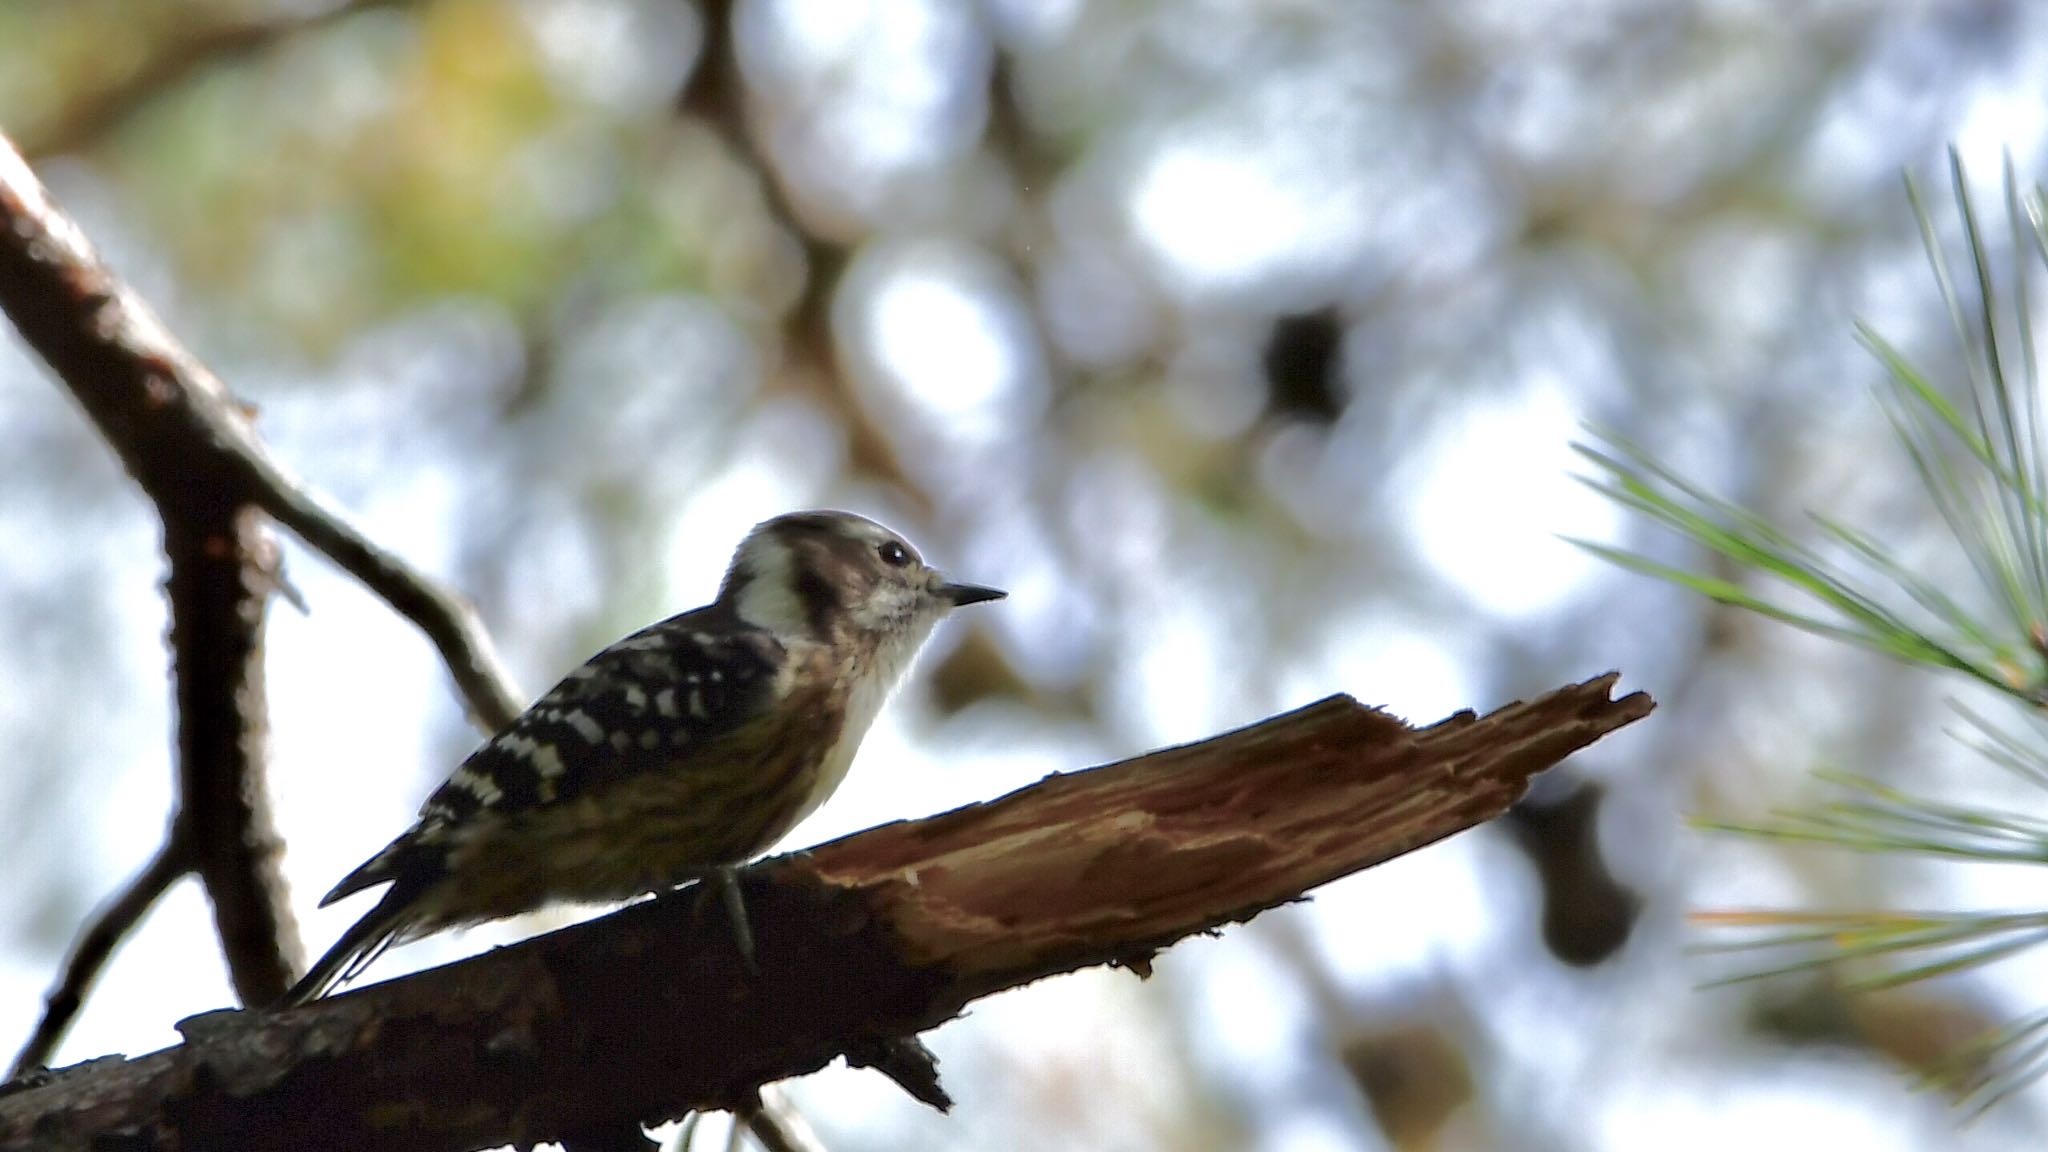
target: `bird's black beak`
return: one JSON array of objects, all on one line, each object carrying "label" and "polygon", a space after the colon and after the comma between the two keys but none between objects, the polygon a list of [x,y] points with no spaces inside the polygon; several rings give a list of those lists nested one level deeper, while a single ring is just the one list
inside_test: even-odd
[{"label": "bird's black beak", "polygon": [[940,595],[950,600],[955,607],[1005,598],[1008,594],[1003,590],[990,587],[949,582],[941,584],[937,590]]}]

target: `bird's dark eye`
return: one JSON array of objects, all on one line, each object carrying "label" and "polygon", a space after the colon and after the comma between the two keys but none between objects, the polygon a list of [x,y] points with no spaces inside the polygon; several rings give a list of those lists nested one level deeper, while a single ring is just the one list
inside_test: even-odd
[{"label": "bird's dark eye", "polygon": [[880,557],[886,564],[895,567],[901,567],[907,565],[911,559],[908,551],[902,544],[895,541],[887,541],[879,544],[877,550]]}]

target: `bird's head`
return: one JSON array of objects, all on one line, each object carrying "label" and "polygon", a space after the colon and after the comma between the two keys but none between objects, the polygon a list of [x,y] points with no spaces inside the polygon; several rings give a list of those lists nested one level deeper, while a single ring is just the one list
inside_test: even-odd
[{"label": "bird's head", "polygon": [[915,548],[897,533],[865,517],[840,511],[808,511],[782,515],[755,526],[736,551],[718,596],[743,622],[783,637],[865,649],[907,661],[940,619],[957,606],[1002,598],[1007,593],[993,588],[952,582],[923,562]]}]

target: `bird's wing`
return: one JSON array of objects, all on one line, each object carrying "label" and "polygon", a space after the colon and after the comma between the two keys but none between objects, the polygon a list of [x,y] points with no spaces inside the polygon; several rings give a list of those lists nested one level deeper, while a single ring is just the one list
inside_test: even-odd
[{"label": "bird's wing", "polygon": [[671,770],[688,752],[764,713],[774,702],[783,647],[764,630],[732,627],[729,618],[702,609],[661,621],[606,648],[570,674],[473,754],[426,800],[416,825],[342,880],[321,901],[322,906],[394,878],[414,848],[446,839],[482,816],[507,816],[563,802],[649,769]]}]

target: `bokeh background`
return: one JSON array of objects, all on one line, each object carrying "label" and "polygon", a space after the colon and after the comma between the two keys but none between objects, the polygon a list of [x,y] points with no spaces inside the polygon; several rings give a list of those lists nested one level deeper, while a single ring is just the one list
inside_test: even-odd
[{"label": "bokeh background", "polygon": [[[981,0],[164,0],[0,0],[0,126],[176,331],[252,405],[275,452],[374,537],[472,595],[529,692],[632,627],[704,601],[747,525],[792,506],[844,505],[892,522],[952,572],[1012,589],[1011,600],[948,626],[835,800],[790,838],[793,845],[998,794],[1044,775],[1199,736],[1340,690],[1425,721],[1619,667],[1663,709],[1554,774],[1513,816],[1161,957],[1153,980],[1089,971],[991,999],[931,1036],[959,1108],[930,1115],[875,1074],[833,1068],[789,1087],[831,1149],[1989,1149],[2041,1147],[2048,1124],[2036,1091],[1968,1127],[1908,1081],[1916,1061],[2047,998],[2039,961],[1859,999],[1824,976],[1699,991],[1728,965],[1688,955],[1690,907],[1979,907],[2040,902],[2030,874],[1861,859],[1702,838],[1685,814],[1755,815],[1810,794],[1817,763],[1979,796],[1997,783],[1941,734],[1948,683],[1726,612],[1604,566],[1559,539],[1575,536],[1699,564],[1573,480],[1584,420],[1623,432],[1711,487],[1788,521],[1824,507],[1947,564],[1870,393],[1878,368],[1852,337],[1859,317],[1937,369],[1957,363],[1898,176],[1938,177],[1951,142],[1991,197],[2005,156],[2029,179],[2042,170],[2048,11],[2022,2],[1772,4],[1741,0]],[[0,1043],[18,1045],[78,923],[155,850],[172,798],[156,521],[77,410],[7,333],[0,358]],[[385,842],[475,738],[427,644],[346,578],[291,544],[287,569],[311,611],[278,610],[271,632],[275,796],[307,945],[323,949],[360,908],[312,909],[332,880]],[[127,941],[59,1055],[64,1061],[173,1043],[176,1019],[232,1002],[198,889],[186,882]],[[375,975],[436,963],[561,921],[568,911],[401,949]]]}]

